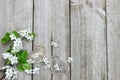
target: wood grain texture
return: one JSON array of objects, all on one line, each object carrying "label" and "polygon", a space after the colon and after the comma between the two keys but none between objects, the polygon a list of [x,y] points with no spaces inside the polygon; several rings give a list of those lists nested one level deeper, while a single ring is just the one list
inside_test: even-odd
[{"label": "wood grain texture", "polygon": [[[46,52],[45,56],[49,59],[51,58],[51,44],[50,46],[51,38],[51,30],[50,26],[51,28],[50,24],[51,10],[50,6],[51,6],[50,0],[34,0],[34,31],[37,35],[37,36],[34,42],[34,45],[38,43],[39,43],[45,46],[46,50]],[[41,68],[40,73],[38,75],[34,75],[33,78],[33,80],[51,80],[51,73],[49,69],[45,70],[47,69]],[[40,64],[36,64],[35,66],[34,64],[34,67],[38,67],[42,66]]]},{"label": "wood grain texture", "polygon": [[[51,18],[51,22],[52,24],[51,25],[52,41],[57,43],[58,45],[58,47],[57,48],[53,47],[53,51],[52,55],[55,56],[59,56],[62,60],[62,61],[66,62],[67,57],[70,56],[70,34],[69,29],[70,31],[69,20],[69,0],[51,0],[52,5],[51,10],[52,11],[51,16],[52,16]],[[59,75],[55,73],[53,73],[53,79],[51,80],[70,80],[70,72],[64,75],[62,74],[63,75]]]},{"label": "wood grain texture", "polygon": [[[40,73],[41,74],[35,75],[29,75],[25,73],[19,72],[18,74],[18,78],[14,80],[119,80],[120,70],[119,71],[120,63],[120,48],[119,50],[120,44],[119,42],[120,38],[120,15],[119,17],[120,11],[120,1],[118,0],[0,0],[0,37],[1,39],[6,32],[10,32],[14,30],[19,30],[28,28],[28,27],[32,29],[37,35],[36,39],[33,41],[33,45],[32,46],[32,42],[25,42],[24,45],[26,50],[27,48],[30,52],[31,51],[37,43],[43,44],[46,48],[46,52],[45,56],[49,58],[50,61],[51,56],[55,56],[56,55],[60,57],[65,62],[68,56],[72,56],[73,57],[73,61],[71,65],[69,66],[71,67],[70,72],[64,75],[59,75],[55,73],[53,73],[48,69],[43,69],[45,68],[40,66],[42,65],[40,64],[36,64],[32,67],[41,67]],[[4,45],[0,44],[0,67],[4,67],[4,61],[1,56],[1,55],[8,47],[8,45]],[[58,47],[54,47],[50,45],[51,40],[52,41],[58,43]],[[3,73],[4,72],[0,72],[0,77],[2,77]]]},{"label": "wood grain texture", "polygon": [[120,12],[120,1],[118,0],[112,1],[114,0],[107,0],[106,3],[107,3],[106,7],[107,13],[107,32],[108,36],[107,34],[108,38],[107,36],[108,40],[107,38],[108,42],[108,80],[119,80],[120,78],[120,68],[119,70],[120,64],[120,48],[119,50],[120,44],[119,42],[120,38],[120,14],[119,16]]},{"label": "wood grain texture", "polygon": [[[69,28],[68,24],[69,20],[68,17],[69,19],[68,13],[69,15],[69,1],[67,0],[57,0],[59,1],[54,0],[48,1],[50,0],[37,0],[39,1],[35,1],[35,15],[34,20],[35,22],[34,31],[37,32],[38,35],[36,41],[35,39],[35,43],[38,42],[45,44],[46,48],[46,54],[50,59],[51,55],[51,54],[60,56],[61,57],[65,60],[67,56],[65,55],[69,55]],[[47,80],[61,80],[59,79],[65,80],[69,80],[69,78],[67,74],[67,76],[63,76],[66,78],[61,77],[59,78],[53,75],[48,71],[41,70],[41,71],[40,75],[36,76],[33,77],[34,80],[40,80],[38,79]],[[51,51],[50,43],[51,41],[52,40],[58,43],[59,47],[57,48],[53,48],[52,50],[54,51]],[[48,75],[46,78],[46,74]],[[39,66],[38,64],[37,66]],[[66,79],[67,77],[68,79]],[[41,34],[43,35],[40,35]]]},{"label": "wood grain texture", "polygon": [[[74,60],[71,66],[71,80],[107,80],[106,60],[106,26],[105,22],[96,11],[97,10],[93,8],[95,7],[90,5],[94,5],[89,1],[91,0],[72,0],[71,7],[71,54]],[[100,0],[97,0],[98,3],[101,4],[99,1]],[[79,4],[80,5],[75,5],[75,4]],[[94,2],[96,2],[97,1],[95,0]]]},{"label": "wood grain texture", "polygon": [[[9,32],[15,30],[19,31],[19,30],[23,29],[28,28],[28,27],[32,29],[32,0],[11,0],[13,1],[9,0],[0,0],[0,14],[1,12],[0,17],[0,30],[1,28],[0,34],[0,38],[4,36],[3,35],[8,31]],[[21,73],[18,73],[18,78],[15,80],[29,80],[31,79],[31,75],[27,75],[23,73],[19,72]],[[26,49],[31,50],[32,48],[31,44],[32,44],[30,41],[28,44],[27,42],[27,46],[25,46]],[[1,48],[0,46],[0,53],[5,52],[3,51],[7,48],[6,47],[0,44]],[[0,67],[2,67],[4,63],[3,64],[3,59],[1,63],[0,61]],[[24,44],[26,45],[26,43]],[[8,44],[7,46],[9,46]],[[1,78],[1,74],[0,76]]]}]

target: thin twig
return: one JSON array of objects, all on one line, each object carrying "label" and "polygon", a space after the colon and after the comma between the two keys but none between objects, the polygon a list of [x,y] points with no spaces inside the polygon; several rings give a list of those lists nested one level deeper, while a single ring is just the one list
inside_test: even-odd
[{"label": "thin twig", "polygon": [[2,80],[6,77],[5,76],[4,74],[1,79],[0,77],[0,80]]}]

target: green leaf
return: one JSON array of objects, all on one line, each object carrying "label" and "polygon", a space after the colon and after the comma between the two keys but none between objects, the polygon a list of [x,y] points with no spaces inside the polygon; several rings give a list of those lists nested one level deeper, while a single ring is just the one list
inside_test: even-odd
[{"label": "green leaf", "polygon": [[24,71],[24,69],[22,67],[21,63],[18,63],[17,65],[17,69],[20,71]]},{"label": "green leaf", "polygon": [[23,50],[21,51],[16,54],[18,58],[18,61],[21,62],[26,62],[28,54],[26,50]]},{"label": "green leaf", "polygon": [[16,36],[17,39],[19,36],[20,36],[18,32],[16,31],[11,32]]},{"label": "green leaf", "polygon": [[1,43],[4,44],[8,43],[11,39],[10,36],[9,32],[8,34],[7,32],[4,37],[1,39]]},{"label": "green leaf", "polygon": [[31,66],[30,63],[26,62],[27,63],[22,63],[22,68],[25,70],[30,70]]},{"label": "green leaf", "polygon": [[37,35],[33,32],[31,33],[29,33],[29,35],[35,37]]},{"label": "green leaf", "polygon": [[36,34],[34,32],[30,35],[33,35],[35,38]]},{"label": "green leaf", "polygon": [[19,63],[17,64],[17,68],[19,71],[30,70],[31,69],[31,65],[27,62],[23,63]]}]

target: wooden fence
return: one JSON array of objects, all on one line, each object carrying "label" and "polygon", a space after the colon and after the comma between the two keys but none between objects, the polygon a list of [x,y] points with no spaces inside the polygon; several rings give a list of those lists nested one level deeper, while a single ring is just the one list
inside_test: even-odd
[{"label": "wooden fence", "polygon": [[[34,41],[35,42],[31,42],[25,47],[29,50],[35,49],[33,45],[37,43],[41,43],[45,45],[46,49],[46,56],[50,58],[53,55],[59,55],[64,61],[68,56],[72,56],[74,60],[70,66],[70,71],[67,75],[63,75],[59,77],[56,76],[56,74],[52,74],[49,70],[41,70],[39,75],[27,75],[23,73],[19,72],[17,80],[120,80],[120,25],[120,0],[65,0],[0,0],[0,38],[8,31],[25,29],[29,27],[35,32],[38,34],[38,35]],[[49,44],[52,40],[53,41],[57,42],[59,46],[58,48],[54,48],[49,45]],[[0,44],[0,53],[2,53],[6,48],[7,47]],[[0,58],[0,67],[2,67],[4,63],[4,59]],[[39,67],[41,65],[37,64],[39,65],[34,65]],[[0,73],[0,78],[2,75],[2,73]]]}]

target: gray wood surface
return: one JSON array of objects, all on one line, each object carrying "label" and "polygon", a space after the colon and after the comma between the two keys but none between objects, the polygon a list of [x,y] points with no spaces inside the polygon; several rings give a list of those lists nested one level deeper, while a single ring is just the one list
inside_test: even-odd
[{"label": "gray wood surface", "polygon": [[120,14],[119,16],[120,10],[120,1],[118,0],[112,1],[114,0],[107,0],[107,8],[106,6],[107,12],[107,32],[108,44],[107,42],[108,48],[108,80],[119,80],[120,78],[120,68],[119,70],[120,64],[120,48],[119,50],[120,44],[119,42],[120,38],[120,25],[119,27],[120,23]]},{"label": "gray wood surface", "polygon": [[[42,44],[44,45],[46,49],[46,53],[45,56],[50,59],[51,57],[51,48],[50,44],[51,40],[51,34],[50,17],[51,17],[50,13],[51,15],[50,10],[50,6],[51,4],[49,0],[35,0],[34,3],[34,30],[37,35],[37,36],[34,42],[34,45],[38,43]],[[50,80],[51,78],[51,73],[48,68],[47,70],[43,68],[41,68],[40,72],[38,75],[34,75],[33,78],[33,80]],[[35,67],[40,67],[40,64],[36,64],[36,65],[33,66]]]},{"label": "gray wood surface", "polygon": [[[52,49],[53,47],[53,51],[52,55],[54,56],[58,56],[65,62],[68,56],[70,56],[70,36],[69,29],[70,31],[69,20],[69,0],[52,0],[51,4],[52,6],[51,11],[52,9],[51,13],[51,17],[52,15],[51,20],[51,24],[52,22],[51,29],[51,33],[52,41],[58,44],[58,47],[54,47],[53,45]],[[70,80],[70,73],[68,73],[64,75],[59,75],[55,73],[53,73],[53,80]]]},{"label": "gray wood surface", "polygon": [[[33,42],[25,42],[24,44],[26,49],[30,50],[28,51],[34,50],[34,46],[38,43],[42,44],[46,47],[46,52],[45,56],[51,60],[51,56],[55,56],[56,55],[60,57],[64,61],[66,61],[67,57],[72,56],[73,58],[73,62],[69,65],[70,69],[68,73],[63,75],[59,75],[50,71],[49,69],[45,69],[42,67],[39,74],[37,75],[28,75],[24,73],[19,72],[18,77],[18,78],[14,80],[119,80],[120,78],[120,68],[119,70],[120,64],[120,48],[119,50],[120,44],[119,45],[120,35],[120,15],[119,17],[120,11],[120,1],[118,0],[0,0],[0,39],[7,31],[9,32],[14,30],[18,30],[18,31],[22,29],[31,28],[37,35],[37,36]],[[0,53],[1,54],[5,51],[8,45],[4,45],[0,44]],[[0,68],[4,66],[4,61],[1,57],[1,55],[0,54]],[[50,45],[51,40],[52,41],[58,44],[58,47],[54,47]],[[41,64],[36,64],[32,66],[35,67],[40,67]],[[4,72],[0,72],[0,77],[2,77],[3,73]]]},{"label": "gray wood surface", "polygon": [[[74,60],[72,64],[71,71],[71,80],[107,80],[107,77],[106,72],[107,74],[106,65],[106,30],[106,26],[105,21],[98,12],[97,9],[97,4],[101,4],[102,3],[98,1],[100,0],[96,0],[100,3],[94,3],[97,1],[95,0],[93,4],[90,0],[83,0],[83,2],[80,0],[79,1],[71,0],[73,1],[71,9],[71,54]],[[86,3],[87,2],[87,5]],[[80,5],[77,5],[78,4]]]}]

